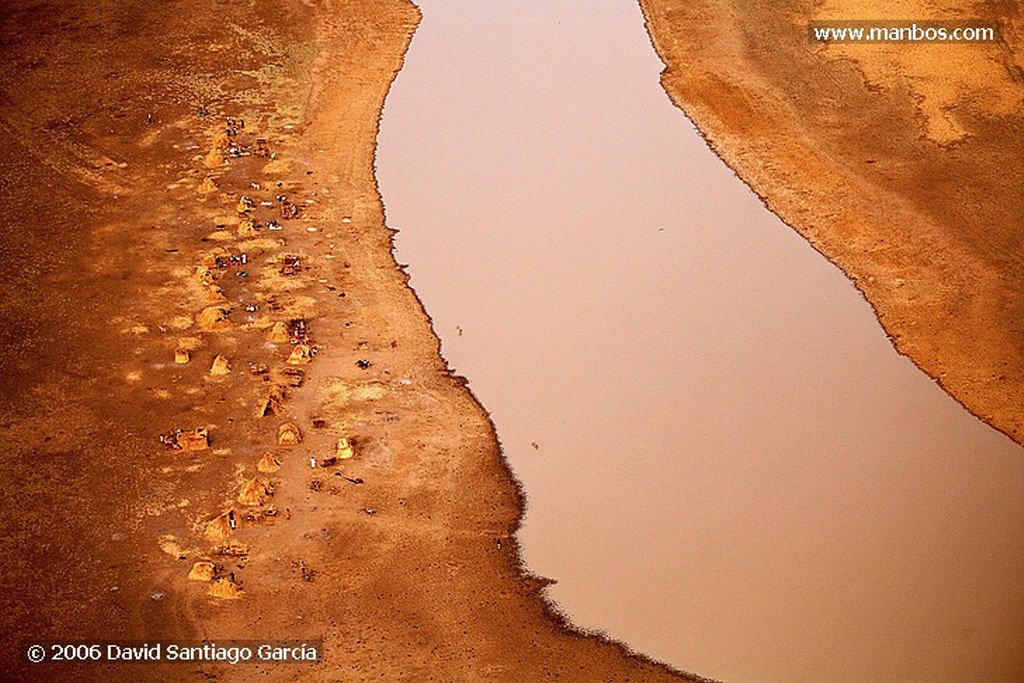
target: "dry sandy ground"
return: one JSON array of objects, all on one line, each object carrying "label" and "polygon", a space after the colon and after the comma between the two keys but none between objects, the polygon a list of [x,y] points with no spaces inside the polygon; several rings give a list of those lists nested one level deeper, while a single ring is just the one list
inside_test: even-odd
[{"label": "dry sandy ground", "polygon": [[[782,218],[848,274],[874,307],[893,344],[971,411],[1018,442],[1024,443],[1024,169],[1020,153],[1024,132],[1024,54],[1021,49],[1023,24],[1021,3],[938,0],[871,1],[867,0],[641,0],[655,47],[667,65],[662,81],[671,98],[691,119],[722,159]],[[814,19],[998,19],[1003,25],[1003,41],[997,44],[819,44],[810,42],[807,26]]]},{"label": "dry sandy ground", "polygon": [[[2,287],[0,449],[4,471],[0,664],[4,680],[385,680],[390,681],[697,680],[630,655],[620,645],[565,629],[540,598],[545,582],[522,572],[514,539],[523,501],[500,453],[488,417],[439,357],[437,338],[395,261],[372,171],[379,111],[420,15],[405,0],[256,3],[181,0],[175,3],[78,1],[6,3],[0,15],[0,165],[4,223],[0,245]],[[201,639],[322,639],[326,661],[316,665],[30,665],[23,653],[30,643]],[[349,439],[354,457],[333,462],[341,438]]]}]

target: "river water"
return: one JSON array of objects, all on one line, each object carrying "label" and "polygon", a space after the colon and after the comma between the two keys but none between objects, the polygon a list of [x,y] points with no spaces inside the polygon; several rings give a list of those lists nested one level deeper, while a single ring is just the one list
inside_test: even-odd
[{"label": "river water", "polygon": [[398,228],[397,251],[442,340],[444,355],[492,414],[503,448],[529,499],[521,538],[528,567],[557,581],[548,594],[581,627],[601,630],[646,654],[692,672],[732,681],[1023,680],[1024,672],[1024,451],[968,414],[892,348],[865,301],[842,274],[782,223],[711,153],[657,83],[661,66],[647,38],[638,6],[626,0],[423,0],[424,19],[385,107],[378,159],[379,179],[391,227]]}]

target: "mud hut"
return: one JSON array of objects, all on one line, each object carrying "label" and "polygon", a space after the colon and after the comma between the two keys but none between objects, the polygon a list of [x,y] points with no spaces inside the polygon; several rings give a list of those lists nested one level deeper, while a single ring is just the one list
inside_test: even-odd
[{"label": "mud hut", "polygon": [[193,565],[187,578],[192,581],[209,582],[213,580],[215,572],[215,566],[212,562],[206,561],[196,561]]},{"label": "mud hut", "polygon": [[258,404],[256,411],[256,417],[263,417],[271,415],[279,415],[283,413],[283,404],[286,394],[285,387],[276,384],[269,388]]},{"label": "mud hut", "polygon": [[237,498],[238,503],[242,505],[253,507],[264,505],[273,494],[273,485],[269,478],[260,476],[252,479],[244,484]]},{"label": "mud hut", "polygon": [[201,329],[211,331],[221,330],[230,327],[230,323],[227,318],[230,311],[227,307],[221,306],[210,306],[203,309],[196,318],[196,322]]},{"label": "mud hut", "polygon": [[228,360],[225,356],[218,354],[213,361],[209,372],[212,375],[227,375],[230,371],[230,365]]},{"label": "mud hut", "polygon": [[292,423],[285,423],[280,426],[278,433],[278,444],[284,446],[298,445],[301,441],[301,435],[297,426]]},{"label": "mud hut", "polygon": [[228,577],[221,577],[214,579],[211,583],[208,592],[211,596],[222,599],[236,599],[241,597],[243,592],[240,584]]},{"label": "mud hut", "polygon": [[193,430],[182,431],[176,435],[174,444],[177,449],[186,452],[191,452],[205,450],[210,447],[209,437],[206,429],[202,428],[198,428]]},{"label": "mud hut", "polygon": [[274,324],[268,333],[266,338],[269,342],[282,344],[288,342],[290,338],[288,327],[284,322],[279,322],[274,323]]},{"label": "mud hut", "polygon": [[254,237],[258,236],[258,224],[253,220],[248,218],[239,222],[237,230],[237,235],[244,237]]},{"label": "mud hut", "polygon": [[207,540],[214,541],[219,541],[228,537],[234,530],[231,523],[234,510],[230,510],[223,513],[209,522],[204,529],[204,536]]},{"label": "mud hut", "polygon": [[308,344],[297,344],[293,349],[287,361],[288,365],[298,365],[311,363],[313,351]]},{"label": "mud hut", "polygon": [[270,453],[265,453],[257,464],[257,470],[262,473],[274,473],[280,470],[281,461]]}]

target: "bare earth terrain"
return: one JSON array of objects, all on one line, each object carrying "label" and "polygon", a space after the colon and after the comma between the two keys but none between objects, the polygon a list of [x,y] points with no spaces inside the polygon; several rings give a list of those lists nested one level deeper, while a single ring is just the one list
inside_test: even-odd
[{"label": "bare earth terrain", "polygon": [[[444,364],[427,318],[394,261],[373,174],[375,138],[382,103],[420,16],[409,2],[231,3],[203,0],[154,2],[8,2],[0,14],[0,154],[2,322],[0,437],[4,470],[0,663],[4,680],[386,680],[391,681],[698,680],[631,655],[615,643],[567,630],[539,596],[545,582],[522,571],[514,537],[523,505],[485,412]],[[24,655],[30,643],[146,640],[279,639],[323,641],[325,661],[314,665],[31,664]]]},{"label": "bare earth terrain", "polygon": [[[427,317],[394,259],[372,170],[379,112],[420,16],[406,0],[243,3],[203,0],[8,2],[0,12],[0,196],[2,200],[0,332],[0,449],[4,470],[0,676],[5,680],[300,680],[617,681],[701,680],[633,656],[616,643],[567,629],[541,598],[545,581],[522,571],[515,539],[523,504],[486,414],[442,360]],[[867,4],[642,0],[656,47],[668,65],[664,85],[717,151],[772,208],[852,277],[874,306],[895,344],[972,411],[1020,442],[1024,439],[1021,235],[1020,15],[1015,3],[978,4],[972,16],[1004,18],[1005,42],[997,46],[815,46],[802,26],[809,18],[887,16]],[[28,644],[144,640],[278,639],[323,641],[325,661],[314,665],[31,664],[24,655]],[[885,6],[905,17],[949,12],[924,1]]]},{"label": "bare earth terrain", "polygon": [[[965,3],[948,0],[841,0],[776,2],[772,0],[641,0],[653,42],[666,66],[662,82],[673,101],[689,116],[717,153],[776,213],[851,277],[873,307],[894,344],[972,413],[1024,444],[1024,170],[1020,151],[1024,133],[1024,66],[1021,5],[1014,2]],[[1002,42],[986,44],[823,44],[810,41],[807,22],[838,19],[978,19],[1002,24]]]}]

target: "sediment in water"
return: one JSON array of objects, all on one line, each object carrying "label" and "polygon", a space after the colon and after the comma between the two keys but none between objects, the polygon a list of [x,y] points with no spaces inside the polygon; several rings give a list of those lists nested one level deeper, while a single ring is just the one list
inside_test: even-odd
[{"label": "sediment in water", "polygon": [[[1019,245],[1024,211],[1024,171],[1014,144],[1024,123],[1018,85],[1011,74],[1019,70],[1021,18],[996,8],[973,8],[971,19],[1003,23],[1003,40],[990,44],[920,44],[825,46],[809,41],[808,21],[832,19],[885,19],[893,10],[871,0],[833,5],[808,1],[787,4],[668,0],[640,0],[651,41],[666,66],[661,81],[674,104],[693,122],[714,152],[780,217],[848,275],[872,306],[893,344],[973,414],[1024,445],[1024,261]],[[912,15],[925,19],[935,9],[920,1]],[[898,19],[906,19],[908,6],[900,5]]]}]

